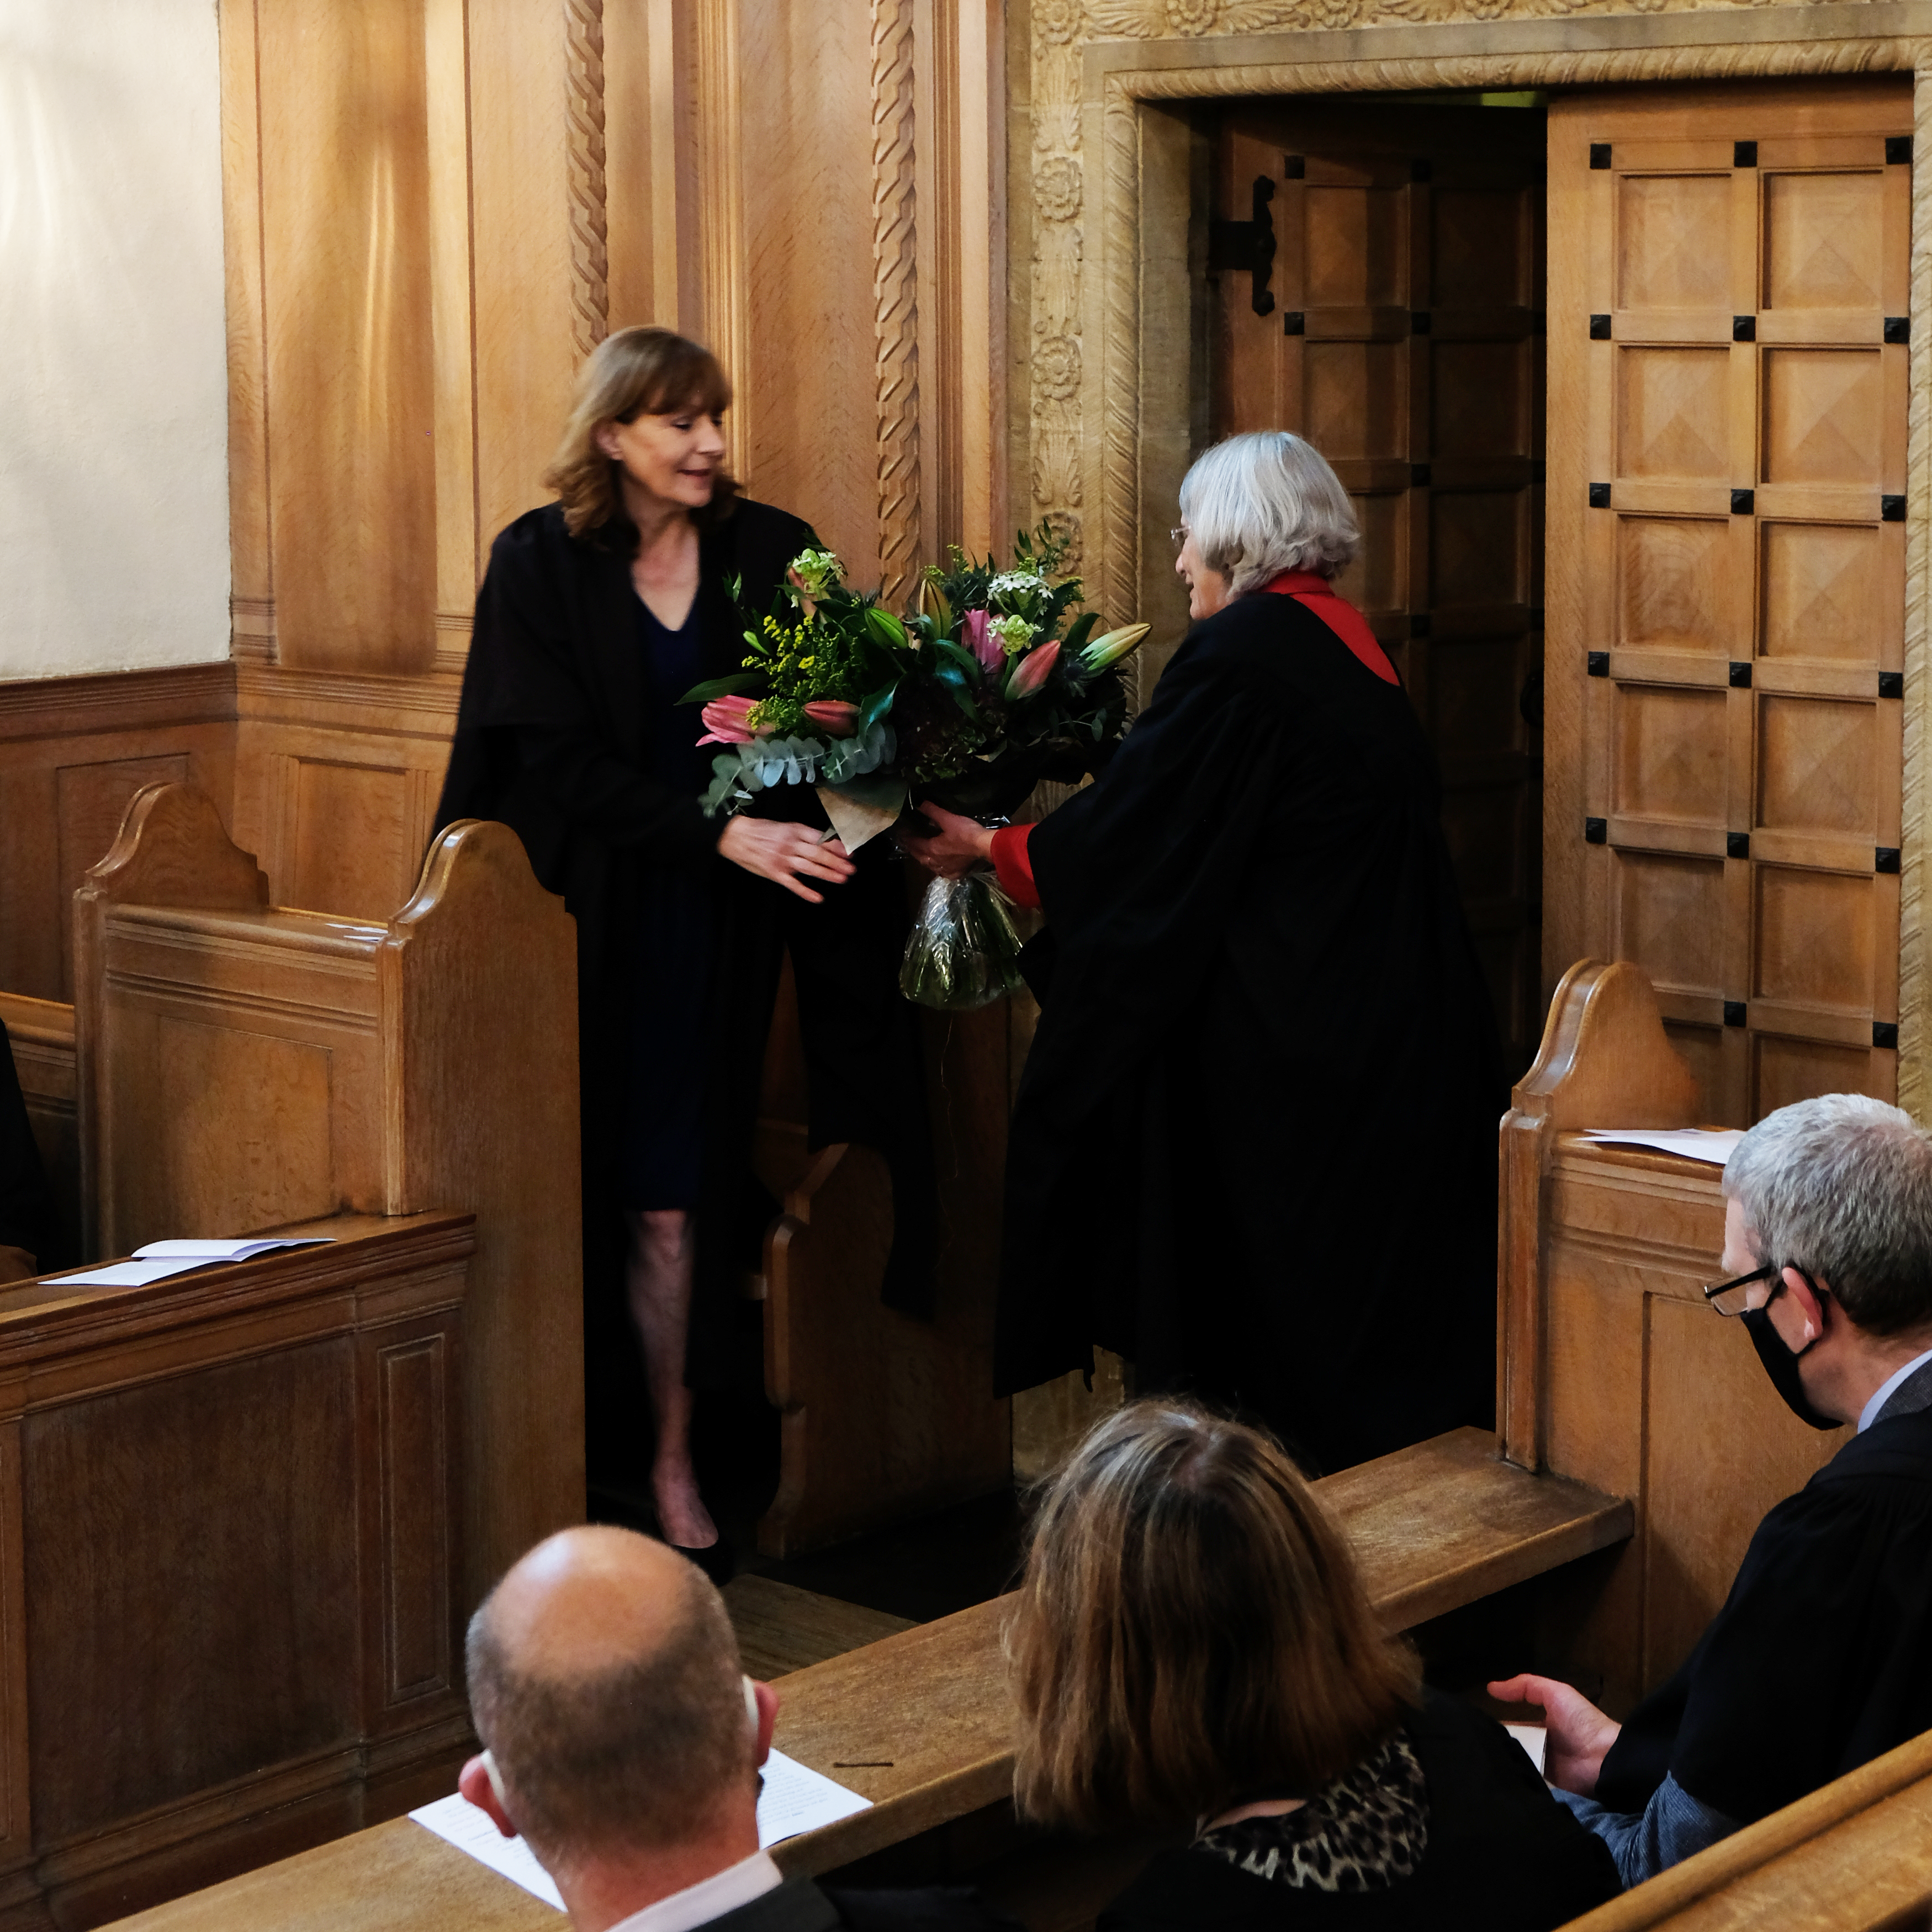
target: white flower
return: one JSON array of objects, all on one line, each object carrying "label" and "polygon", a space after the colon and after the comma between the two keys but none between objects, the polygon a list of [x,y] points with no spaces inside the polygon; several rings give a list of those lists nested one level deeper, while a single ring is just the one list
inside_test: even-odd
[{"label": "white flower", "polygon": [[989,594],[994,596],[1024,596],[1046,592],[1048,586],[1045,578],[1036,573],[1022,572],[1001,573],[993,578],[989,586]]}]

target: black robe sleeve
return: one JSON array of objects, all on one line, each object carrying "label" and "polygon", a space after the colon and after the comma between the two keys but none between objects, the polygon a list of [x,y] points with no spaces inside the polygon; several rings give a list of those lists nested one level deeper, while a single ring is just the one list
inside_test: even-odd
[{"label": "black robe sleeve", "polygon": [[32,1131],[4,1023],[0,1023],[0,1246],[20,1248],[34,1257],[37,1268],[44,1274],[66,1264],[65,1246],[59,1232],[60,1217]]},{"label": "black robe sleeve", "polygon": [[1683,1667],[1634,1711],[1604,1762],[1595,1796],[1618,1812],[1640,1811],[1668,1771],[1692,1797],[1742,1822],[1754,1822],[1932,1726],[1932,1411],[1880,1422],[1852,1442],[1797,1495],[1778,1504],[1758,1527],[1727,1598]]}]

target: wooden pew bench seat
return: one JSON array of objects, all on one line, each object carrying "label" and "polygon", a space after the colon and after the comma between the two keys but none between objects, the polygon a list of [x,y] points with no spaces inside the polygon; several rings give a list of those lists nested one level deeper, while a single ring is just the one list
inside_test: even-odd
[{"label": "wooden pew bench seat", "polygon": [[[783,1677],[776,1743],[788,1754],[874,1800],[869,1810],[777,1846],[774,1855],[789,1874],[821,1875],[1006,1802],[1012,1786],[1011,1719],[1000,1637],[1008,1601],[998,1598]],[[1372,1600],[1387,1628],[1407,1629],[1630,1536],[1632,1505],[1570,1481],[1531,1474],[1498,1459],[1492,1434],[1466,1428],[1323,1480],[1317,1486],[1356,1546]],[[496,1928],[556,1930],[559,1918],[550,1908],[405,1819],[382,1825],[122,1922],[127,1932],[178,1932],[232,1925],[257,1932],[309,1928]]]}]

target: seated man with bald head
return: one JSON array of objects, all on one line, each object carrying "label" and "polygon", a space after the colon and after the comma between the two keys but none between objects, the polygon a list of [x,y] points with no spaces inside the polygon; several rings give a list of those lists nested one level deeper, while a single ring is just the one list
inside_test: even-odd
[{"label": "seated man with bald head", "polygon": [[577,1932],[832,1932],[832,1928],[922,1928],[924,1932],[1018,1932],[1014,1923],[964,1892],[826,1892],[806,1880],[787,1882],[759,1844],[756,1802],[778,1702],[775,1692],[742,1675],[737,1643],[722,1598],[700,1570],[660,1543],[616,1528],[590,1526],[560,1532],[527,1553],[504,1577],[471,1620],[466,1663],[473,1721],[485,1750],[464,1767],[459,1789],[508,1836],[520,1834],[556,1883]]}]

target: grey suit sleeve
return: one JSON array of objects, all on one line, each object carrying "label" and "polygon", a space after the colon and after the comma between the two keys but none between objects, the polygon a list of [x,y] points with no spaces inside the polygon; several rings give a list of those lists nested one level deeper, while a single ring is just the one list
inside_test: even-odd
[{"label": "grey suit sleeve", "polygon": [[1610,1848],[1625,1888],[1632,1887],[1704,1850],[1740,1828],[1738,1822],[1702,1803],[1667,1774],[1641,1814],[1612,1813],[1592,1799],[1553,1788],[1553,1795]]}]

